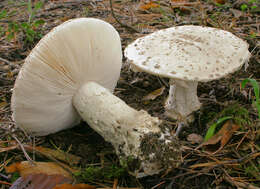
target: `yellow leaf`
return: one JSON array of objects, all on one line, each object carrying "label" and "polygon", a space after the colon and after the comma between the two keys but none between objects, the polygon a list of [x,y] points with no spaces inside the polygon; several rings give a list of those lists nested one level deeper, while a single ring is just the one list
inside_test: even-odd
[{"label": "yellow leaf", "polygon": [[4,101],[5,102],[0,102],[0,108],[3,108],[7,106],[8,104],[8,103]]},{"label": "yellow leaf", "polygon": [[157,98],[158,96],[162,95],[165,89],[165,86],[162,87],[158,89],[157,89],[145,96],[144,96],[142,100],[144,101],[153,100]]},{"label": "yellow leaf", "polygon": [[[8,173],[19,172],[19,174],[23,177],[25,177],[29,175],[41,174],[54,175],[61,175],[67,178],[72,178],[71,174],[56,163],[50,162],[35,162],[32,164],[31,162],[27,161],[24,161],[20,162],[14,163],[7,167],[5,167],[6,172]],[[61,164],[65,167],[71,170],[71,169],[64,164]]]},{"label": "yellow leaf", "polygon": [[147,3],[146,3],[140,6],[140,9],[143,10],[149,10],[149,9],[158,7],[160,6],[156,3],[151,2]]}]

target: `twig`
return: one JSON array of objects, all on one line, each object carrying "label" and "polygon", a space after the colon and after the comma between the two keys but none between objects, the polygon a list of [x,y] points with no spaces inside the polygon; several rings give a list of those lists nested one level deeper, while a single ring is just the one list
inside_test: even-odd
[{"label": "twig", "polygon": [[8,182],[2,181],[0,181],[0,184],[8,185],[11,186],[12,184]]},{"label": "twig", "polygon": [[5,63],[11,65],[9,64],[13,64],[11,62],[5,59],[0,57],[0,61],[4,62]]},{"label": "twig", "polygon": [[232,185],[235,185],[236,187],[248,189],[260,189],[260,188],[252,185],[251,184],[242,182],[236,181],[231,177],[229,176],[225,176],[224,179]]},{"label": "twig", "polygon": [[155,189],[165,183],[165,181],[160,182],[159,184],[157,184],[150,189]]},{"label": "twig", "polygon": [[140,33],[140,31],[139,31],[133,27],[123,23],[117,18],[114,12],[113,7],[112,0],[110,0],[110,7],[113,18],[118,22],[121,26],[126,28],[133,32]]},{"label": "twig", "polygon": [[7,180],[9,180],[11,179],[7,176],[1,173],[0,172],[0,177],[2,177]]},{"label": "twig", "polygon": [[23,145],[17,138],[17,137],[12,134],[11,135],[16,141],[19,145],[24,154],[26,158],[30,163],[34,164],[33,161],[28,154],[25,149]]},{"label": "twig", "polygon": [[20,65],[23,61],[24,60],[13,62],[12,62],[8,60],[1,57],[0,56],[0,61],[1,61],[7,64],[16,68],[19,68],[20,67],[19,63]]}]

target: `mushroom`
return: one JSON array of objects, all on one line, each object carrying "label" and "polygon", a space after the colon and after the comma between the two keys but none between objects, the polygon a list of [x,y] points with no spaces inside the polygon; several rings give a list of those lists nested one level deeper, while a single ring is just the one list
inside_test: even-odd
[{"label": "mushroom", "polygon": [[117,31],[109,24],[98,19],[88,18],[81,18],[68,21],[55,28],[45,36],[41,40],[32,51],[26,59],[24,64],[16,80],[12,96],[11,106],[13,113],[13,118],[17,125],[32,135],[41,136],[50,134],[73,126],[79,123],[81,118],[85,121],[107,141],[113,145],[122,163],[127,164],[132,160],[138,162],[132,172],[135,176],[142,176],[155,174],[161,171],[178,164],[181,158],[180,145],[177,140],[173,139],[167,130],[163,134],[160,128],[161,122],[158,118],[150,116],[147,112],[142,110],[138,111],[130,107],[120,99],[112,94],[120,74],[122,59],[122,54],[120,38]]},{"label": "mushroom", "polygon": [[122,61],[121,44],[120,38],[116,30],[109,24],[101,20],[90,18],[79,18],[70,20],[56,27],[44,37],[39,42],[26,59],[25,63],[20,71],[15,83],[12,96],[11,105],[14,121],[26,131],[33,135],[47,135],[73,126],[79,123],[80,117],[72,103],[72,99],[75,93],[86,83],[92,81],[103,86],[113,92],[120,74]]},{"label": "mushroom", "polygon": [[218,79],[224,77],[228,74],[237,70],[248,60],[250,56],[247,43],[229,32],[215,28],[189,25],[184,26],[179,26],[166,29],[160,30],[136,40],[127,46],[124,53],[131,65],[133,71],[141,71],[170,79],[169,84],[170,84],[169,95],[166,101],[165,107],[167,116],[175,119],[189,121],[193,112],[199,109],[201,105],[197,95],[197,88],[198,82],[205,82]]}]

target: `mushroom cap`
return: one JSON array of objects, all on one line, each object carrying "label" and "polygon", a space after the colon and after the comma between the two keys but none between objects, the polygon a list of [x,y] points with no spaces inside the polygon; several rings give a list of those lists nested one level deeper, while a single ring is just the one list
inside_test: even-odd
[{"label": "mushroom cap", "polygon": [[14,86],[12,97],[11,106],[13,113],[13,118],[17,125],[33,135],[45,135],[59,131],[73,126],[80,122],[80,118],[72,103],[72,97],[84,83],[91,81],[96,82],[112,92],[115,87],[120,74],[122,62],[122,56],[120,36],[113,26],[101,20],[92,18],[80,18],[67,21],[56,27],[41,39],[25,60],[25,62],[19,73]]},{"label": "mushroom cap", "polygon": [[246,42],[227,31],[214,28],[189,25],[184,26],[179,26],[166,29],[160,30],[136,40],[127,47],[124,52],[134,69],[156,75],[173,79],[177,79],[191,81],[208,81],[218,79],[239,69],[250,57],[250,53],[248,50],[248,45]]}]

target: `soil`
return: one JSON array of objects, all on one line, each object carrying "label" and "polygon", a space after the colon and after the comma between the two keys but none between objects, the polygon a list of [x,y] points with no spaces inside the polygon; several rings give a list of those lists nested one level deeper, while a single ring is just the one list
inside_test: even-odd
[{"label": "soil", "polygon": [[[183,161],[179,167],[161,174],[137,179],[125,172],[119,178],[119,186],[162,189],[181,188],[236,188],[239,184],[225,178],[229,177],[238,178],[237,181],[260,187],[258,177],[246,172],[245,167],[237,167],[233,169],[227,166],[205,167],[205,169],[190,169],[191,165],[219,160],[226,160],[239,159],[247,154],[259,152],[259,130],[257,112],[252,106],[252,100],[255,94],[249,84],[245,90],[241,90],[241,81],[246,78],[253,78],[260,82],[260,42],[259,3],[240,0],[236,1],[192,0],[165,0],[151,1],[160,7],[147,7],[150,1],[138,0],[113,1],[113,9],[119,24],[111,13],[110,0],[92,0],[88,1],[78,0],[73,1],[65,0],[58,0],[46,1],[33,15],[33,20],[43,20],[44,24],[32,29],[41,35],[35,37],[32,41],[28,41],[24,28],[17,31],[9,30],[11,23],[17,23],[28,22],[29,12],[26,5],[27,1],[17,0],[2,0],[0,4],[1,14],[5,9],[9,16],[0,17],[0,122],[0,146],[2,141],[12,140],[13,134],[23,143],[30,142],[31,137],[26,136],[23,131],[16,127],[11,118],[10,104],[13,86],[24,59],[42,36],[47,33],[54,27],[71,18],[84,17],[93,17],[102,19],[112,24],[119,32],[122,42],[122,50],[128,44],[137,38],[160,29],[187,24],[201,25],[219,28],[229,31],[248,42],[250,51],[252,55],[248,64],[235,73],[219,80],[198,84],[198,95],[203,107],[195,113],[195,121],[183,129],[179,137],[185,147],[183,151]],[[164,114],[164,103],[167,97],[169,88],[168,79],[159,77],[144,73],[136,73],[131,70],[129,65],[124,57],[121,75],[116,88],[114,94],[126,102],[130,106],[138,110],[144,109],[153,116],[158,117],[170,126],[174,135],[176,128],[176,121],[169,118]],[[105,161],[105,165],[119,165],[119,161],[111,144],[104,141],[102,137],[90,128],[85,122],[81,122],[78,126],[49,136],[36,138],[36,144],[42,146],[54,149],[59,149],[81,157],[81,161],[75,166],[83,168],[93,165],[101,166],[101,162]],[[211,124],[221,117],[224,110],[229,108],[235,104],[236,109],[245,108],[249,114],[250,125],[245,124],[243,129],[237,132],[225,148],[215,156],[206,155],[203,150],[193,150],[199,145],[188,141],[187,137],[193,133],[204,136]],[[2,164],[12,157],[11,162],[26,160],[21,150],[2,152],[0,147],[0,173],[5,174]],[[111,187],[114,179],[97,178],[91,181],[83,177],[79,177],[78,181],[95,185],[103,184]],[[164,86],[166,87],[162,94],[153,100],[144,101],[143,97]],[[251,148],[244,150],[235,148],[237,144],[244,137],[243,141],[247,146],[251,141]],[[259,155],[248,166],[256,165],[259,171]],[[12,38],[7,39],[11,32],[15,32]],[[246,10],[242,9],[243,4],[247,6]],[[0,188],[5,189],[9,186],[4,185]],[[0,181],[5,179],[0,174]],[[34,0],[33,5],[40,1]],[[47,160],[40,158],[36,160]]]}]

